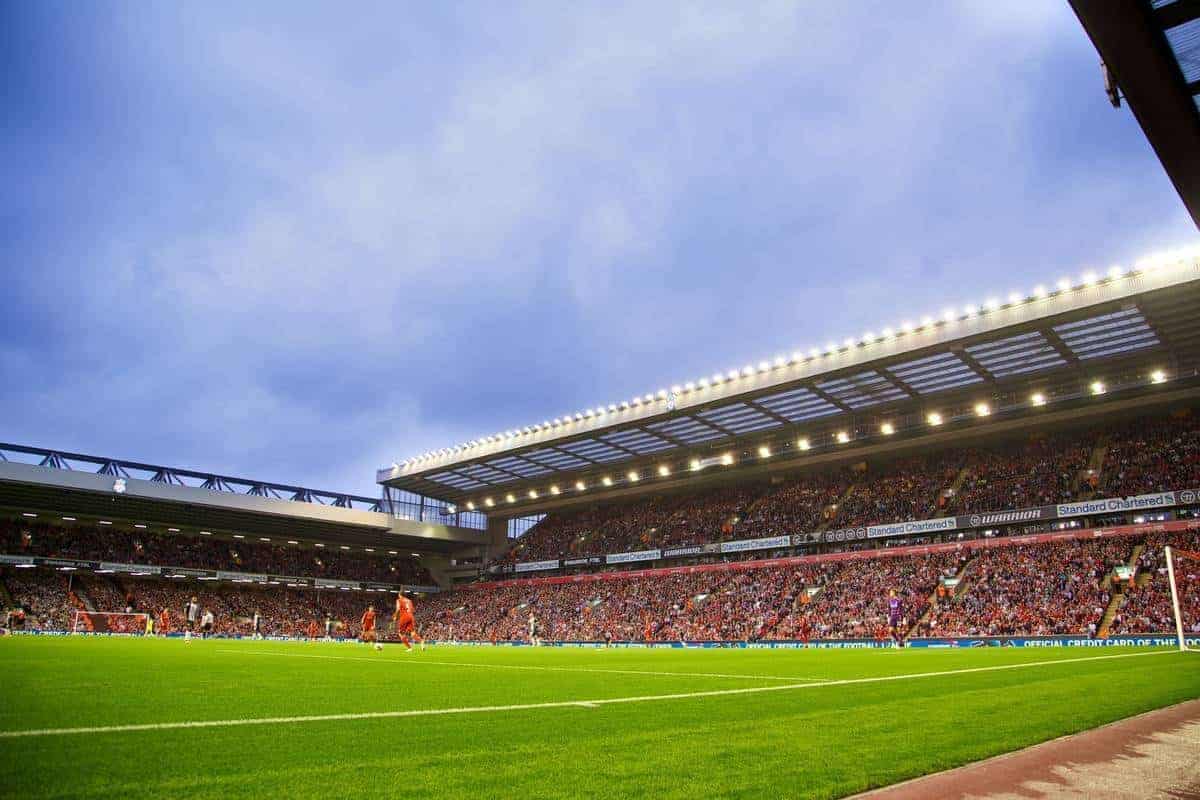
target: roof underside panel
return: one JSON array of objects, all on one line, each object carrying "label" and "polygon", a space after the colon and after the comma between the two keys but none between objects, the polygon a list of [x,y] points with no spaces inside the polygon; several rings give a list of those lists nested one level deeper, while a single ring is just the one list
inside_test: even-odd
[{"label": "roof underside panel", "polygon": [[486,486],[487,484],[454,472],[442,472],[431,475],[427,477],[429,481],[459,489],[469,490]]},{"label": "roof underside panel", "polygon": [[866,371],[847,377],[818,383],[818,388],[823,392],[853,409],[865,408],[887,402],[902,399],[908,396],[906,392],[876,371]]},{"label": "roof underside panel", "polygon": [[567,443],[560,446],[560,448],[590,461],[605,463],[620,460],[629,456],[628,452],[609,445],[597,439],[585,439],[578,441]]},{"label": "roof underside panel", "polygon": [[646,427],[652,430],[688,445],[696,444],[724,437],[725,433],[701,422],[693,417],[680,417],[651,424]]},{"label": "roof underside panel", "polygon": [[529,451],[522,456],[526,459],[555,469],[570,469],[587,466],[589,462],[561,450],[552,448]]},{"label": "roof underside panel", "polygon": [[605,441],[639,454],[651,453],[671,449],[676,446],[670,442],[641,429],[627,429],[607,434],[601,437]]},{"label": "roof underside panel", "polygon": [[927,394],[965,386],[983,381],[982,377],[952,351],[907,362],[891,367],[890,372],[920,394]]},{"label": "roof underside panel", "polygon": [[1145,349],[1159,345],[1160,341],[1138,308],[1130,308],[1116,312],[1069,323],[1054,326],[1054,331],[1079,359],[1085,360]]},{"label": "roof underside panel", "polygon": [[500,459],[496,459],[486,462],[488,466],[518,475],[522,477],[534,477],[552,472],[552,470],[542,465],[515,457],[507,457]]},{"label": "roof underside panel", "polygon": [[838,413],[840,409],[835,405],[809,389],[801,387],[796,389],[760,398],[755,401],[757,405],[768,409],[775,414],[795,423]]},{"label": "roof underside panel", "polygon": [[726,431],[737,434],[768,429],[782,425],[782,422],[757,409],[745,403],[734,403],[698,413],[702,419]]},{"label": "roof underside panel", "polygon": [[1039,330],[1001,340],[967,347],[966,351],[990,373],[995,377],[1000,378],[1063,366],[1068,363]]}]

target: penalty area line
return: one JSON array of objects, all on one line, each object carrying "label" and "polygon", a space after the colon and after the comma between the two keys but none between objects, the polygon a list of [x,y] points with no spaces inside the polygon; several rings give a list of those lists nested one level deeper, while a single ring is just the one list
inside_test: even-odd
[{"label": "penalty area line", "polygon": [[1057,659],[940,671],[742,688],[612,698],[586,699],[505,705],[348,713],[317,715],[209,720],[0,731],[0,739],[9,739],[56,736],[264,725],[290,725],[318,722],[349,721],[492,713],[563,708],[596,708],[600,706],[756,694],[817,688],[890,682],[957,675],[1014,670],[1035,667],[1112,660],[1171,654],[1178,650],[1103,655],[1080,658]]}]

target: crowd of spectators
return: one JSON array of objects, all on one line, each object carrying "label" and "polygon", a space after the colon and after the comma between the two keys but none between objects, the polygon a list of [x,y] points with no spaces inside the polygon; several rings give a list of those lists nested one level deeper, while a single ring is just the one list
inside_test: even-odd
[{"label": "crowd of spectators", "polygon": [[[901,602],[900,635],[933,636],[1096,634],[1109,602],[1114,567],[1128,562],[1142,538],[1066,539],[1040,544],[1005,544],[979,549],[962,547],[930,553],[899,551],[806,561],[587,576],[564,581],[515,581],[432,595],[417,602],[418,627],[433,640],[488,641],[527,640],[530,615],[537,619],[543,638],[570,641],[733,641],[884,638],[888,633],[888,601],[893,591]],[[386,620],[391,609],[392,595],[159,579],[132,579],[75,575],[70,584],[62,572],[42,569],[8,570],[0,579],[13,601],[27,608],[30,629],[70,629],[73,612],[88,602],[95,611],[122,610],[152,614],[157,625],[166,608],[171,631],[182,630],[184,607],[192,596],[216,617],[216,633],[250,635],[252,615],[261,614],[264,634],[303,637],[318,631],[323,637],[325,617],[332,619],[334,636],[357,637],[359,616],[372,603]],[[1137,568],[1150,579],[1126,590],[1129,602],[1113,622],[1113,634],[1172,631],[1173,623],[1161,558],[1162,544],[1200,550],[1200,535],[1150,536]],[[1200,561],[1184,560],[1179,573],[1188,628],[1200,633]]]},{"label": "crowd of spectators", "polygon": [[336,549],[274,544],[247,540],[228,540],[182,534],[162,534],[145,530],[127,531],[115,527],[59,526],[0,520],[0,552],[15,554],[86,560],[232,571],[260,574],[334,578],[400,584],[428,585],[434,582],[419,563],[408,557],[347,553]]},{"label": "crowd of spectators", "polygon": [[1190,553],[1200,553],[1200,533],[1155,534],[1147,537],[1146,547],[1139,557],[1133,584],[1124,587],[1125,601],[1114,618],[1110,630],[1113,634],[1138,634],[1176,630],[1165,558],[1164,546],[1169,545],[1175,550],[1184,550],[1184,555],[1174,559],[1176,582],[1179,598],[1181,619],[1186,633],[1200,633],[1200,560],[1186,555]]},{"label": "crowd of spectators", "polygon": [[[15,605],[26,609],[26,630],[73,630],[75,611],[150,614],[159,633],[185,631],[185,607],[194,596],[201,609],[213,612],[216,635],[251,635],[253,615],[259,613],[262,623],[260,631],[265,636],[306,637],[315,629],[320,637],[325,635],[325,619],[330,618],[332,636],[355,638],[359,633],[359,620],[369,604],[374,604],[382,621],[390,616],[395,597],[388,593],[345,592],[338,590],[298,590],[227,583],[218,584],[162,579],[136,579],[118,580],[111,577],[74,575],[71,579],[54,570],[35,569],[4,571],[0,579]],[[167,630],[161,630],[162,611],[167,611]]]},{"label": "crowd of spectators", "polygon": [[1200,421],[1189,415],[1181,418],[1159,419],[1144,419],[1125,426],[1114,435],[1106,451],[1102,473],[1103,493],[1108,496],[1123,497],[1180,489],[1200,488]]},{"label": "crowd of spectators", "polygon": [[1100,540],[1066,540],[1048,543],[994,547],[982,551],[970,564],[964,577],[966,584],[960,594],[938,604],[921,627],[921,634],[935,636],[1095,634],[1111,598],[1103,584],[1115,566],[1127,562],[1135,543],[1130,537]]},{"label": "crowd of spectators", "polygon": [[[653,497],[578,511],[553,512],[523,535],[501,561],[532,561],[780,535],[972,513],[1034,507],[1082,499],[1097,492],[1118,496],[1200,485],[1200,423],[1195,415],[1185,414],[1056,433],[1038,433],[990,446],[951,449],[903,459],[787,476],[771,482]],[[1089,467],[1100,443],[1107,443],[1106,457],[1099,471]]]}]

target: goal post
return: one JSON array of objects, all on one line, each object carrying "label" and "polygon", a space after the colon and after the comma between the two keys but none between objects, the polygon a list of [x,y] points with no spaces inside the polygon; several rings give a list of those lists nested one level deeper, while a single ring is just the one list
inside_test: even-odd
[{"label": "goal post", "polygon": [[[1179,649],[1185,652],[1188,648],[1185,633],[1185,626],[1182,609],[1195,610],[1195,598],[1189,597],[1187,603],[1181,603],[1181,596],[1177,566],[1183,567],[1186,562],[1195,562],[1200,563],[1200,553],[1165,546],[1164,550],[1167,569],[1167,576],[1170,589],[1171,610],[1175,626],[1175,631]],[[1188,588],[1192,587],[1188,581]]]},{"label": "goal post", "polygon": [[149,614],[142,612],[100,612],[76,610],[73,617],[71,633],[106,633],[141,634],[145,632]]}]

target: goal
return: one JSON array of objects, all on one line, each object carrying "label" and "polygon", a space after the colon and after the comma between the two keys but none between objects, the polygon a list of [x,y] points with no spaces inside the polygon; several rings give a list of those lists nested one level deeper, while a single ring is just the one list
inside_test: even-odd
[{"label": "goal", "polygon": [[1175,630],[1180,650],[1188,650],[1187,635],[1196,632],[1200,624],[1200,553],[1166,546],[1165,556]]},{"label": "goal", "polygon": [[140,634],[145,632],[148,613],[107,612],[94,612],[78,610],[74,614],[72,629],[72,633],[107,633]]}]

